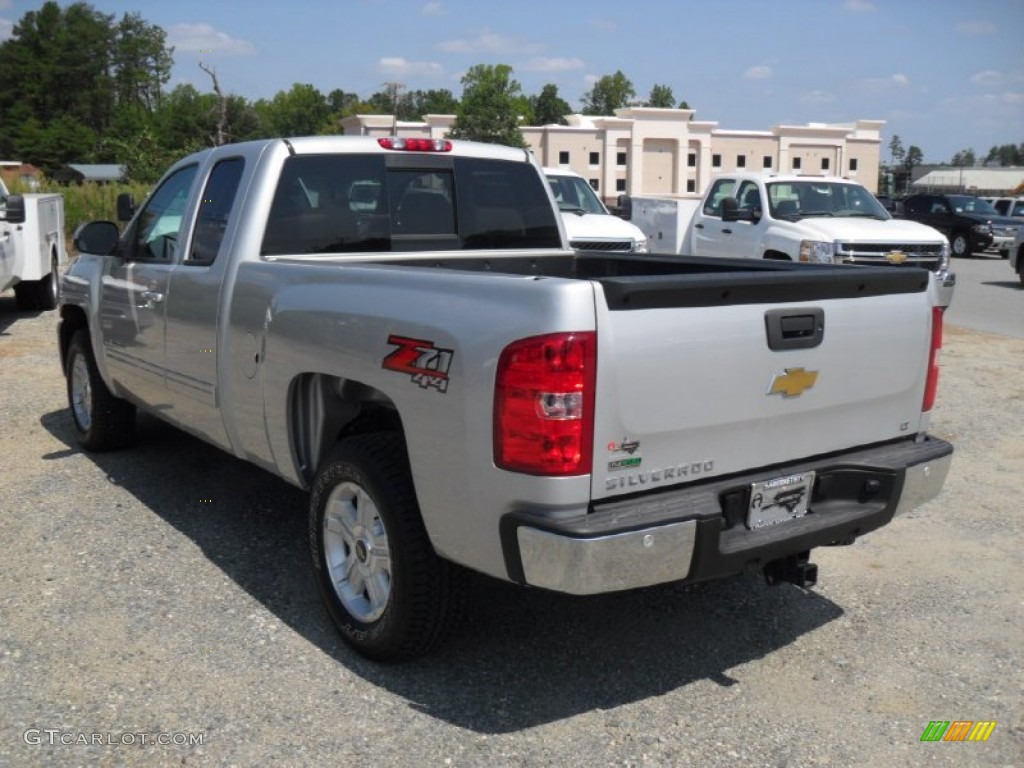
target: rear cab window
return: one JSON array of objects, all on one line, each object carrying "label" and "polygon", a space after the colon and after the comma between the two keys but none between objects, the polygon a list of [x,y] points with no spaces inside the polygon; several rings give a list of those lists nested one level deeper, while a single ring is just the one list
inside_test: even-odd
[{"label": "rear cab window", "polygon": [[558,226],[541,176],[531,164],[501,160],[431,155],[322,154],[287,157],[279,179],[263,239],[261,255],[316,254],[486,249],[561,248]]}]

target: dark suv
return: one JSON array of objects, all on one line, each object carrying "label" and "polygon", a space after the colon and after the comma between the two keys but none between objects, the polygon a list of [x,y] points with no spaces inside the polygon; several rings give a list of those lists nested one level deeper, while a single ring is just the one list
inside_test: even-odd
[{"label": "dark suv", "polygon": [[929,225],[945,234],[949,240],[952,256],[968,256],[972,253],[994,247],[1005,257],[1015,237],[1019,221],[1002,216],[987,202],[979,198],[967,195],[917,194],[902,200],[902,217]]}]

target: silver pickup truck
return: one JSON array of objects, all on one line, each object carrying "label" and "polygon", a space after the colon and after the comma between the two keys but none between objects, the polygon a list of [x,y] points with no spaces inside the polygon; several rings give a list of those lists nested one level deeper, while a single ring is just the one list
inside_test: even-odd
[{"label": "silver pickup truck", "polygon": [[603,593],[674,581],[700,581],[759,567],[771,581],[811,586],[817,575],[808,553],[820,545],[848,544],[940,492],[953,447],[926,434],[936,389],[942,317],[933,276],[924,270],[578,252],[569,249],[551,192],[535,159],[523,150],[451,141],[322,137],[235,144],[191,155],[174,165],[139,209],[120,199],[124,233],[113,222],[92,222],[76,232],[77,257],[64,278],[58,335],[74,428],[83,447],[99,451],[129,444],[138,407],[308,490],[312,565],[326,608],[347,642],[372,659],[415,657],[435,646],[459,609],[465,567],[513,582],[575,594]]}]

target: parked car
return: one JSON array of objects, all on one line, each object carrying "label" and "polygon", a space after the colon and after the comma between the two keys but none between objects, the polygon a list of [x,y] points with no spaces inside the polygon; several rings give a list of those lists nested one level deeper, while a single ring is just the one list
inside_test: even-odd
[{"label": "parked car", "polygon": [[948,237],[953,256],[968,256],[975,252],[990,249],[998,251],[1003,258],[1007,258],[1017,234],[1018,222],[1011,218],[1000,216],[990,203],[981,198],[968,195],[918,194],[906,198],[903,202],[901,215],[905,218],[925,223],[944,233]]}]

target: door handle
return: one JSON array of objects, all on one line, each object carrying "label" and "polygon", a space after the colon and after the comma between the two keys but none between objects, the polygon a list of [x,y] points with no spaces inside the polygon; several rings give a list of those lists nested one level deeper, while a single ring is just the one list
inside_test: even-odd
[{"label": "door handle", "polygon": [[704,227],[705,226],[701,223],[694,224],[696,229],[703,229]]},{"label": "door handle", "polygon": [[141,296],[145,302],[144,306],[147,308],[151,308],[155,305],[163,302],[164,298],[164,294],[159,292],[151,291],[142,291]]},{"label": "door handle", "polygon": [[732,232],[731,228],[723,228],[722,231],[723,234],[732,234]]}]

